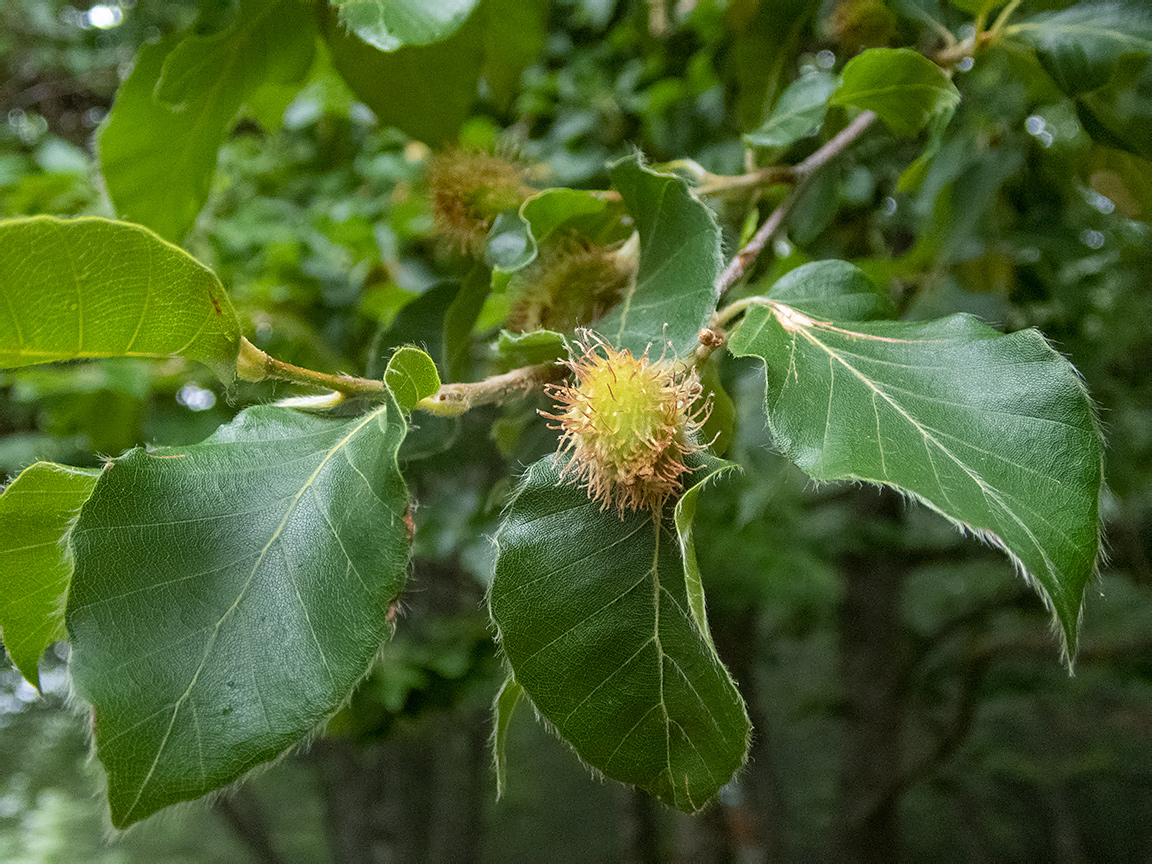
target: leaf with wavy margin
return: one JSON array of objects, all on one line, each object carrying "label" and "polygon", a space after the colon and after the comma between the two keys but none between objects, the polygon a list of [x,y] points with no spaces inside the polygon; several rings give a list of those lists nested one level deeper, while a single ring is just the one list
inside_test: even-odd
[{"label": "leaf with wavy margin", "polygon": [[921,500],[959,526],[1007,552],[1056,615],[1067,658],[1074,656],[1084,590],[1094,573],[1099,552],[1098,497],[1102,482],[1101,438],[1091,402],[1075,369],[1035,329],[1004,335],[964,314],[929,322],[836,322],[812,317],[770,297],[750,311],[729,342],[734,355],[759,357],[767,365],[767,421],[777,447],[816,480],[856,480],[888,485]]}]

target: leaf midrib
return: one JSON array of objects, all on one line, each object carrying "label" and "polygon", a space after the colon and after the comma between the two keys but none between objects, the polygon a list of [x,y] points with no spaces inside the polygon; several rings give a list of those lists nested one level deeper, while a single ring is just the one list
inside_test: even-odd
[{"label": "leaf midrib", "polygon": [[[808,328],[791,323],[786,327],[778,312],[774,307],[773,312],[781,326],[787,332],[798,333],[813,345],[827,353],[831,360],[839,363],[856,377],[870,390],[886,402],[924,437],[926,449],[930,441],[940,453],[955,463],[973,482],[989,502],[997,507],[1018,525],[1034,546],[1047,568],[1049,577],[1059,583],[1059,571],[1049,557],[1047,552],[1026,523],[1003,500],[998,490],[988,485],[980,475],[946,447],[932,433],[931,429],[922,425],[886,392],[844,359],[838,352],[815,337]],[[937,485],[947,501],[952,503],[937,474]],[[829,400],[831,412],[831,391]],[[884,482],[893,482],[885,478]]]}]

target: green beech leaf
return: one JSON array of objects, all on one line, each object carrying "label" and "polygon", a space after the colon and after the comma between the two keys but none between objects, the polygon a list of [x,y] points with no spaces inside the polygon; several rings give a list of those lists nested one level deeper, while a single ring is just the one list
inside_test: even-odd
[{"label": "green beech leaf", "polygon": [[1121,79],[1096,91],[1079,95],[1075,101],[1079,119],[1090,136],[1100,143],[1152,160],[1152,87],[1152,63],[1148,63],[1140,76],[1131,82]]},{"label": "green beech leaf", "polygon": [[698,457],[703,464],[694,474],[693,483],[683,494],[674,507],[673,520],[680,546],[684,570],[685,588],[688,604],[695,625],[715,656],[715,649],[707,622],[705,597],[696,555],[692,528],[699,495],[706,483],[723,473],[737,467],[734,463],[715,458],[705,453]]},{"label": "green beech leaf", "polygon": [[509,366],[515,367],[555,361],[567,357],[568,353],[566,340],[562,334],[547,330],[539,330],[523,333],[511,333],[503,329],[498,336],[497,349],[499,356],[507,362]]},{"label": "green beech leaf", "polygon": [[397,127],[410,136],[433,146],[452,140],[470,113],[484,61],[482,15],[471,16],[450,38],[431,44],[402,47],[390,52],[382,51],[346,30],[331,12],[322,17],[322,33],[331,52],[333,64],[356,96],[374,112],[382,124]]},{"label": "green beech leaf", "polygon": [[1152,9],[1145,3],[1104,2],[1100,3],[1078,3],[1063,11],[1042,13],[1006,28],[1005,34],[1021,38],[1034,48],[1041,63],[1063,92],[1073,96],[1104,87],[1135,62],[1141,66],[1152,57]]},{"label": "green beech leaf", "polygon": [[828,101],[837,85],[836,79],[828,73],[816,71],[806,74],[795,81],[786,89],[769,115],[757,130],[744,136],[749,145],[765,147],[786,147],[800,140],[817,134],[822,126],[828,107]]},{"label": "green beech leaf", "polygon": [[243,102],[266,82],[300,81],[312,62],[317,24],[312,6],[293,0],[243,0],[232,27],[211,36],[172,37],[141,48],[131,75],[118,90],[114,105],[98,135],[98,156],[109,195],[119,215],[149,227],[165,238],[178,243],[190,229],[208,197],[218,152]]},{"label": "green beech leaf", "polygon": [[25,470],[5,488],[0,496],[0,631],[3,635],[4,648],[27,681],[39,689],[38,660],[50,643],[65,638],[63,615],[64,602],[73,570],[73,559],[70,536],[81,507],[92,492],[99,472],[39,461]]},{"label": "green beech leaf", "polygon": [[[314,16],[304,4],[290,0],[241,0],[235,22],[226,30],[208,35],[187,35],[165,58],[160,79],[156,84],[155,96],[160,102],[176,106],[186,106],[203,98],[209,91],[221,89],[221,75],[229,76],[224,85],[241,94],[241,101],[264,85],[302,82],[312,65],[316,34]],[[289,30],[271,37],[273,30]]]},{"label": "green beech leaf", "polygon": [[815,480],[863,480],[892,486],[917,498],[965,529],[1007,552],[1057,616],[1068,660],[1073,658],[1084,589],[1095,570],[1099,546],[1097,502],[1102,480],[1101,440],[1092,405],[1074,368],[1033,329],[1004,335],[964,314],[929,322],[835,322],[813,318],[783,303],[766,300],[767,305],[751,309],[729,343],[738,356],[757,356],[767,364],[767,422],[779,449]]},{"label": "green beech leaf", "polygon": [[1042,13],[1007,28],[1004,34],[1022,39],[1035,49],[1038,59],[1060,89],[1074,98],[1078,116],[1089,135],[1100,143],[1152,159],[1152,33],[1152,8],[1147,3],[1127,2],[1080,3],[1060,12]]},{"label": "green beech leaf", "polygon": [[490,597],[490,609],[504,653],[518,682],[546,720],[588,764],[609,777],[638,786],[672,806],[692,813],[705,805],[746,759],[749,725],[741,697],[701,626],[704,599],[687,586],[696,565],[681,558],[692,550],[672,519],[641,512],[621,517],[614,511],[604,511],[574,484],[560,485],[554,456],[532,464],[497,536],[498,554]]},{"label": "green beech leaf", "polygon": [[613,185],[620,191],[627,209],[635,221],[640,241],[639,270],[634,284],[628,288],[621,302],[596,325],[597,331],[617,347],[641,354],[652,344],[658,356],[666,339],[671,351],[685,358],[696,348],[699,330],[708,323],[719,299],[717,280],[722,267],[720,231],[710,210],[693,195],[684,180],[673,175],[659,173],[645,167],[638,156],[619,161],[610,168]]},{"label": "green beech leaf", "polygon": [[115,356],[156,357],[185,356],[209,365],[225,382],[233,380],[239,343],[239,325],[229,299],[216,276],[188,254],[140,226],[97,218],[61,219],[39,216],[0,221],[0,290],[7,313],[0,315],[0,367],[15,367],[70,359]]},{"label": "green beech leaf", "polygon": [[423,46],[443,41],[459,30],[478,4],[479,0],[335,0],[342,22],[365,42],[382,51],[391,52],[406,46]]},{"label": "green beech leaf", "polygon": [[847,262],[838,260],[825,260],[803,265],[790,271],[772,285],[768,296],[810,316],[845,321],[858,321],[889,317],[893,311],[890,298],[857,267]]},{"label": "green beech leaf", "polygon": [[411,346],[403,346],[395,351],[389,361],[384,376],[384,383],[392,392],[401,408],[409,410],[415,407],[420,400],[434,394],[440,389],[441,383],[435,363],[431,357],[421,349]]},{"label": "green beech leaf", "polygon": [[861,53],[847,63],[842,74],[840,86],[831,98],[831,104],[852,106],[874,111],[895,134],[911,137],[920,132],[933,116],[956,106],[960,100],[960,93],[945,73],[938,66],[916,51],[909,49],[872,48]]},{"label": "green beech leaf", "polygon": [[493,269],[493,287],[499,290],[507,284],[507,275],[522,269],[536,259],[539,245],[544,242],[561,227],[570,226],[595,239],[609,239],[603,236],[610,227],[616,223],[616,214],[601,193],[563,188],[553,188],[540,191],[527,199],[516,212],[499,214],[489,233],[486,255],[487,262]]},{"label": "green beech leaf", "polygon": [[897,191],[908,193],[917,191],[926,177],[932,161],[942,147],[945,133],[955,113],[955,105],[940,111],[929,120],[929,138],[922,153],[901,173],[897,183]]},{"label": "green beech leaf", "polygon": [[496,778],[496,796],[498,801],[507,789],[507,775],[505,749],[508,731],[512,718],[524,694],[523,689],[513,677],[509,676],[499,691],[493,702],[493,732],[492,736],[493,756]]},{"label": "green beech leaf", "polygon": [[107,772],[112,824],[123,828],[177,801],[193,799],[227,784],[298,743],[335,712],[367,670],[388,630],[387,613],[405,581],[409,544],[404,516],[409,497],[397,466],[397,451],[407,429],[401,409],[392,402],[352,421],[263,406],[247,409],[202,444],[181,448],[135,449],[107,465],[72,534],[76,561],[65,617],[72,645],[71,674],[78,694],[93,705],[96,751]]}]

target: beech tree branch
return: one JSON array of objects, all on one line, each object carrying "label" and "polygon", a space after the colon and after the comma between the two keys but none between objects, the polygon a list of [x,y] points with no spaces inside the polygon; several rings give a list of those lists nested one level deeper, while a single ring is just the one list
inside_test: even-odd
[{"label": "beech tree branch", "polygon": [[333,375],[297,366],[274,358],[255,346],[242,336],[237,361],[237,375],[243,381],[256,382],[271,379],[324,388],[352,396],[381,394],[384,389],[383,381],[344,375]]},{"label": "beech tree branch", "polygon": [[718,280],[719,293],[722,295],[741,279],[750,268],[765,247],[779,232],[813,178],[823,167],[842,153],[861,136],[877,117],[873,111],[864,111],[835,136],[807,158],[793,167],[790,173],[794,182],[793,188],[757,231],[748,244],[735,255]]},{"label": "beech tree branch", "polygon": [[693,189],[698,196],[709,196],[732,191],[771,185],[777,183],[793,183],[796,178],[796,167],[788,165],[772,165],[748,173],[728,176],[708,174],[703,182]]},{"label": "beech tree branch", "polygon": [[438,416],[457,416],[475,407],[490,404],[501,404],[511,398],[520,398],[548,383],[560,380],[569,374],[567,367],[557,363],[545,363],[520,368],[473,383],[454,383],[442,385],[438,392],[420,401],[417,407]]},{"label": "beech tree branch", "polygon": [[[418,403],[417,407],[431,414],[448,417],[459,416],[472,408],[490,404],[500,404],[512,398],[522,397],[547,383],[559,380],[569,374],[565,366],[553,363],[545,363],[520,368],[476,382],[443,384],[437,392]],[[368,379],[345,375],[334,375],[320,372],[281,361],[267,354],[242,337],[237,367],[238,375],[242,380],[254,382],[270,379],[323,388],[351,396],[366,396],[379,398],[386,391],[382,379]]]}]

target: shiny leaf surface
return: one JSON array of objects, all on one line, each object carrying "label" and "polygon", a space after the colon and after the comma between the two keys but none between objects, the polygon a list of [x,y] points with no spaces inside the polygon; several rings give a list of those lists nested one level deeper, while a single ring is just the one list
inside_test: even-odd
[{"label": "shiny leaf surface", "polygon": [[786,147],[799,140],[815,135],[821,129],[828,107],[828,101],[837,85],[836,78],[824,72],[811,72],[794,81],[783,93],[769,115],[759,128],[745,136],[746,141],[754,146],[769,147]]},{"label": "shiny leaf surface", "polygon": [[1006,34],[1022,39],[1034,47],[1041,63],[1064,93],[1075,95],[1100,88],[1110,83],[1132,61],[1142,64],[1152,57],[1152,9],[1145,3],[1104,2],[1078,4],[1062,11],[1038,14],[1008,28]]},{"label": "shiny leaf surface", "polygon": [[843,71],[840,86],[831,98],[831,104],[853,106],[874,111],[895,134],[909,137],[918,134],[935,114],[955,108],[960,100],[960,93],[942,69],[918,52],[908,49],[872,48],[861,53],[848,62]]},{"label": "shiny leaf surface", "polygon": [[207,364],[226,382],[234,379],[240,328],[229,299],[216,276],[188,254],[140,226],[95,218],[68,220],[39,216],[0,222],[0,294],[5,299],[0,317],[0,366],[8,368],[71,359],[116,356],[152,357],[185,356]]},{"label": "shiny leaf surface", "polygon": [[343,0],[337,4],[342,22],[365,42],[382,51],[390,52],[406,46],[421,46],[439,42],[454,34],[469,17],[480,0]]},{"label": "shiny leaf surface", "polygon": [[328,14],[322,19],[322,32],[331,52],[333,64],[358,98],[374,112],[382,124],[396,126],[410,136],[433,146],[441,144],[453,138],[468,115],[476,95],[476,88],[484,61],[482,16],[473,16],[447,39],[426,45],[409,45],[390,52],[382,51],[345,29],[336,19],[336,14]]},{"label": "shiny leaf surface", "polygon": [[638,786],[670,805],[692,813],[704,806],[746,759],[749,725],[742,700],[698,620],[703,611],[703,596],[689,589],[687,575],[696,571],[681,556],[692,552],[670,515],[657,519],[649,512],[634,512],[621,519],[615,511],[603,511],[573,484],[561,485],[553,456],[532,465],[497,537],[499,550],[489,604],[504,653],[518,682],[539,711],[586,762],[609,777]]},{"label": "shiny leaf surface", "polygon": [[76,565],[65,617],[73,648],[71,670],[77,693],[93,705],[96,751],[107,772],[113,825],[125,827],[172,803],[192,799],[227,784],[301,741],[338,708],[367,670],[388,630],[387,613],[405,581],[409,543],[404,515],[409,498],[395,458],[407,427],[398,405],[394,402],[354,420],[331,419],[270,407],[249,408],[203,443],[185,448],[135,449],[106,467],[73,532]]}]

